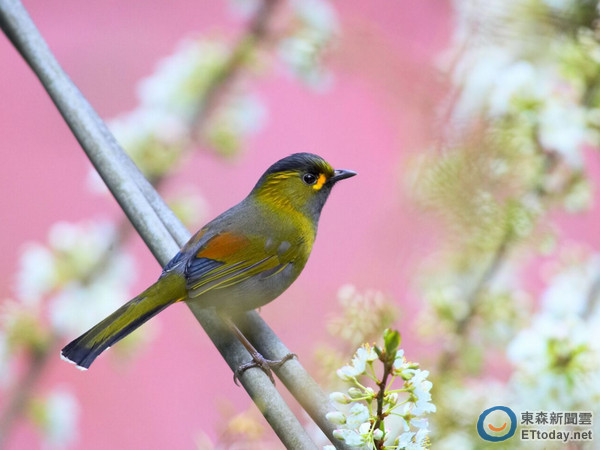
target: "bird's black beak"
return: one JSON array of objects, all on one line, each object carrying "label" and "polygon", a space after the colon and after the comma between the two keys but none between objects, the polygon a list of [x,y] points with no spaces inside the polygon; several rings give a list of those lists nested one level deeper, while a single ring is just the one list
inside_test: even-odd
[{"label": "bird's black beak", "polygon": [[330,183],[334,184],[339,181],[357,175],[357,172],[351,170],[347,170],[339,169],[334,171],[334,174],[329,180]]}]

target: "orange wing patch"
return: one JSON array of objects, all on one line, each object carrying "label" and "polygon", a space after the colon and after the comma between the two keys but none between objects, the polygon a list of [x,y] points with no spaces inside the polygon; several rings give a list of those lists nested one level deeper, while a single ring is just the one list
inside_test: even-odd
[{"label": "orange wing patch", "polygon": [[204,235],[206,233],[206,229],[204,228],[202,228],[191,238],[189,242],[189,246],[193,246],[193,245],[197,244]]},{"label": "orange wing patch", "polygon": [[324,174],[320,174],[318,179],[316,183],[313,185],[313,189],[318,190],[320,190],[323,186],[325,183],[327,179],[325,175]]},{"label": "orange wing patch", "polygon": [[230,233],[223,233],[217,235],[208,241],[204,247],[197,252],[196,257],[213,259],[219,261],[227,260],[227,257],[232,255],[246,247],[251,243],[246,237]]}]

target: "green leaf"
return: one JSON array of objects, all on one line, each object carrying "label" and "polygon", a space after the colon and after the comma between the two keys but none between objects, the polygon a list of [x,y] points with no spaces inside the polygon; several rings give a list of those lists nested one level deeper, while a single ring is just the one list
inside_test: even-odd
[{"label": "green leaf", "polygon": [[384,340],[385,350],[387,357],[388,361],[393,361],[400,345],[401,339],[399,332],[395,330],[387,329],[384,332]]},{"label": "green leaf", "polygon": [[381,358],[383,354],[382,348],[381,350],[377,345],[374,345],[373,348],[376,353],[381,360]]}]

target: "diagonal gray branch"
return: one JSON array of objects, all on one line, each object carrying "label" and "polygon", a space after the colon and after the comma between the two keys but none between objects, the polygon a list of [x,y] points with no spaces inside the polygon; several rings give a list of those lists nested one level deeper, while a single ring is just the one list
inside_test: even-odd
[{"label": "diagonal gray branch", "polygon": [[[19,0],[0,0],[0,26],[4,32],[38,77],[91,161],[96,168],[123,210],[160,264],[164,266],[189,238],[189,233],[117,143],[101,119],[61,68]],[[242,384],[279,437],[288,448],[300,449],[316,447],[265,374],[258,370],[245,371],[241,379]],[[325,413],[333,409],[327,398],[297,360],[290,360],[277,371],[277,375],[337,448],[349,448],[333,436],[333,426],[325,418]],[[213,311],[190,305],[192,311],[233,371],[249,358],[246,351]],[[254,344],[267,358],[275,359],[283,357],[289,351],[255,311],[245,314],[245,331]]]}]

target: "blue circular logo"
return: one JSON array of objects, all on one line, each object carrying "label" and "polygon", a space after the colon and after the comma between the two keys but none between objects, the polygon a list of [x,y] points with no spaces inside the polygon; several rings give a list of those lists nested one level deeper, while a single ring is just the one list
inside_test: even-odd
[{"label": "blue circular logo", "polygon": [[[484,411],[479,417],[477,424],[477,431],[480,437],[486,441],[497,442],[507,440],[515,434],[517,426],[517,419],[515,413],[509,408],[505,406],[495,406]],[[487,427],[484,426],[484,422],[487,416],[495,411],[501,411],[506,414],[500,414],[503,418],[500,419],[499,423],[494,424],[488,423]],[[492,435],[488,433],[488,429],[495,433],[500,433],[508,429],[504,435]]]}]

